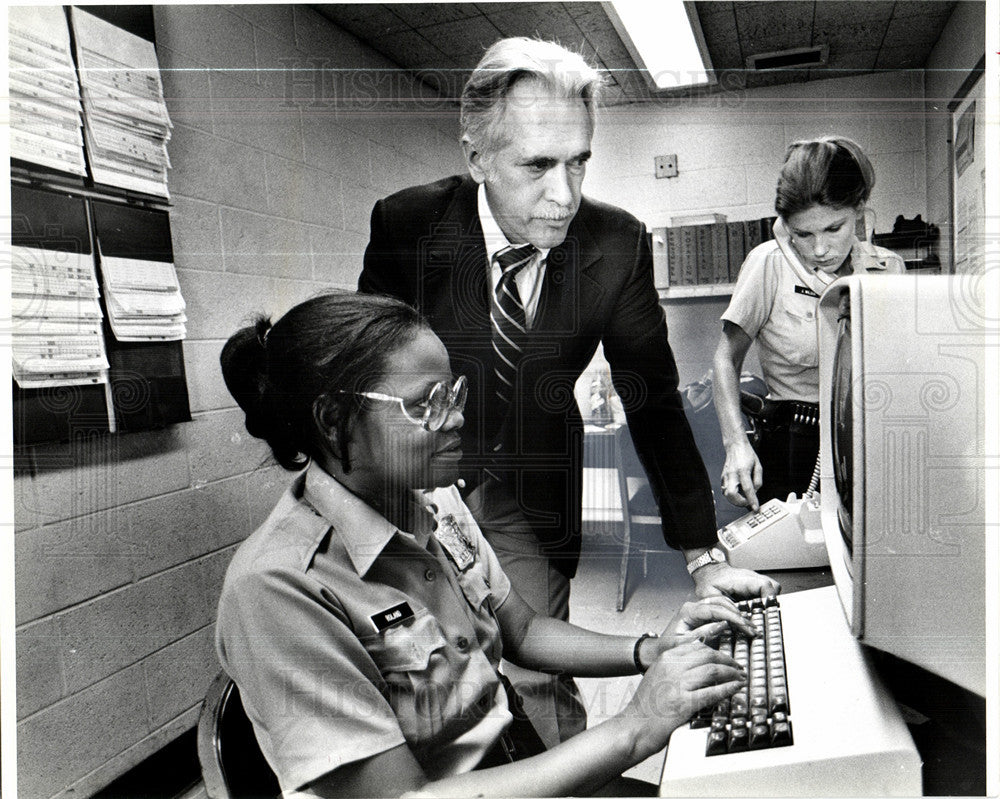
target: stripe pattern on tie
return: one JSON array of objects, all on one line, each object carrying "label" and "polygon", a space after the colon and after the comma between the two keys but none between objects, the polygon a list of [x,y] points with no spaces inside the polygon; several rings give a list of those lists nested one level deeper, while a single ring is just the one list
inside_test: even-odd
[{"label": "stripe pattern on tie", "polygon": [[497,415],[501,417],[505,416],[513,398],[517,366],[522,350],[522,344],[527,328],[524,307],[519,294],[515,280],[518,273],[529,264],[537,251],[533,245],[529,244],[517,248],[508,247],[498,252],[495,259],[501,270],[501,275],[492,297],[491,310],[492,341],[495,354],[494,369],[497,400],[501,403]]}]

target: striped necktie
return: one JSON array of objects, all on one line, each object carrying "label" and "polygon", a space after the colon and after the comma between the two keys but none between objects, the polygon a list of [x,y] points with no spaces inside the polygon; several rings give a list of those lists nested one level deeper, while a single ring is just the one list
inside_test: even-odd
[{"label": "striped necktie", "polygon": [[491,308],[492,343],[496,356],[494,360],[494,372],[496,379],[496,395],[500,404],[496,417],[505,418],[513,397],[517,367],[527,326],[524,307],[520,298],[515,280],[518,273],[531,262],[537,251],[532,244],[516,247],[507,247],[494,256],[501,270],[501,275],[492,297]]}]

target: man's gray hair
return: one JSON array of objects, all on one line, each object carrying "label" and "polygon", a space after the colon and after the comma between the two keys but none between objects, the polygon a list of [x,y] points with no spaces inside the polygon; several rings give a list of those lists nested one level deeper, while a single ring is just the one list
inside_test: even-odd
[{"label": "man's gray hair", "polygon": [[600,90],[606,80],[602,74],[588,64],[581,55],[553,42],[523,37],[500,39],[488,49],[469,78],[462,93],[460,123],[462,140],[470,142],[478,151],[491,153],[503,146],[501,127],[509,91],[522,79],[533,79],[541,82],[558,97],[583,99],[593,126]]}]

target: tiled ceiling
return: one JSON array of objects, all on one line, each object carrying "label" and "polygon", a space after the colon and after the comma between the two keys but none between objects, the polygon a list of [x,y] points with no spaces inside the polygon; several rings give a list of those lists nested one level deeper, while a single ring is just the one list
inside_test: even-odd
[{"label": "tiled ceiling", "polygon": [[[922,68],[955,5],[955,0],[774,0],[753,2],[696,1],[695,5],[719,85],[708,89],[680,90],[684,95],[738,88],[749,88],[870,72]],[[609,102],[628,102],[649,99],[654,93],[599,2],[491,3],[323,4],[313,8],[400,66],[415,73],[445,96],[456,97],[466,76],[490,43],[505,36],[534,36],[554,40],[582,53],[592,64],[607,71],[611,81]],[[829,61],[821,68],[749,71],[746,66],[748,56],[827,44]]]}]

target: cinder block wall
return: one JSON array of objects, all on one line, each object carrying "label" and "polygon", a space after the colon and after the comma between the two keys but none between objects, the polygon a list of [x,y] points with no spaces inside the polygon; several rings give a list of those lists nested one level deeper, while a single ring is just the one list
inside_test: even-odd
[{"label": "cinder block wall", "polygon": [[[732,221],[772,216],[777,177],[788,145],[795,140],[837,133],[856,139],[872,159],[878,180],[869,204],[877,215],[876,232],[889,232],[897,215],[926,214],[923,71],[873,74],[731,92],[696,101],[671,99],[606,109],[598,126],[587,180],[590,192],[629,209],[651,227],[668,225],[672,217],[709,212],[723,213]],[[667,179],[655,179],[653,165],[655,155],[677,154],[679,176]]]},{"label": "cinder block wall", "polygon": [[354,287],[367,237],[367,214],[376,198],[409,184],[436,178],[460,169],[455,109],[305,6],[160,6],[155,7],[157,47],[174,132],[170,147],[171,220],[177,270],[187,304],[188,336],[184,349],[193,421],[158,432],[100,437],[66,445],[34,447],[16,457],[15,504],[18,784],[21,799],[89,795],[195,724],[201,696],[217,669],[212,643],[214,614],[221,579],[236,545],[263,519],[290,476],[268,464],[266,448],[248,435],[218,372],[221,344],[253,310],[278,314],[324,286]]}]

